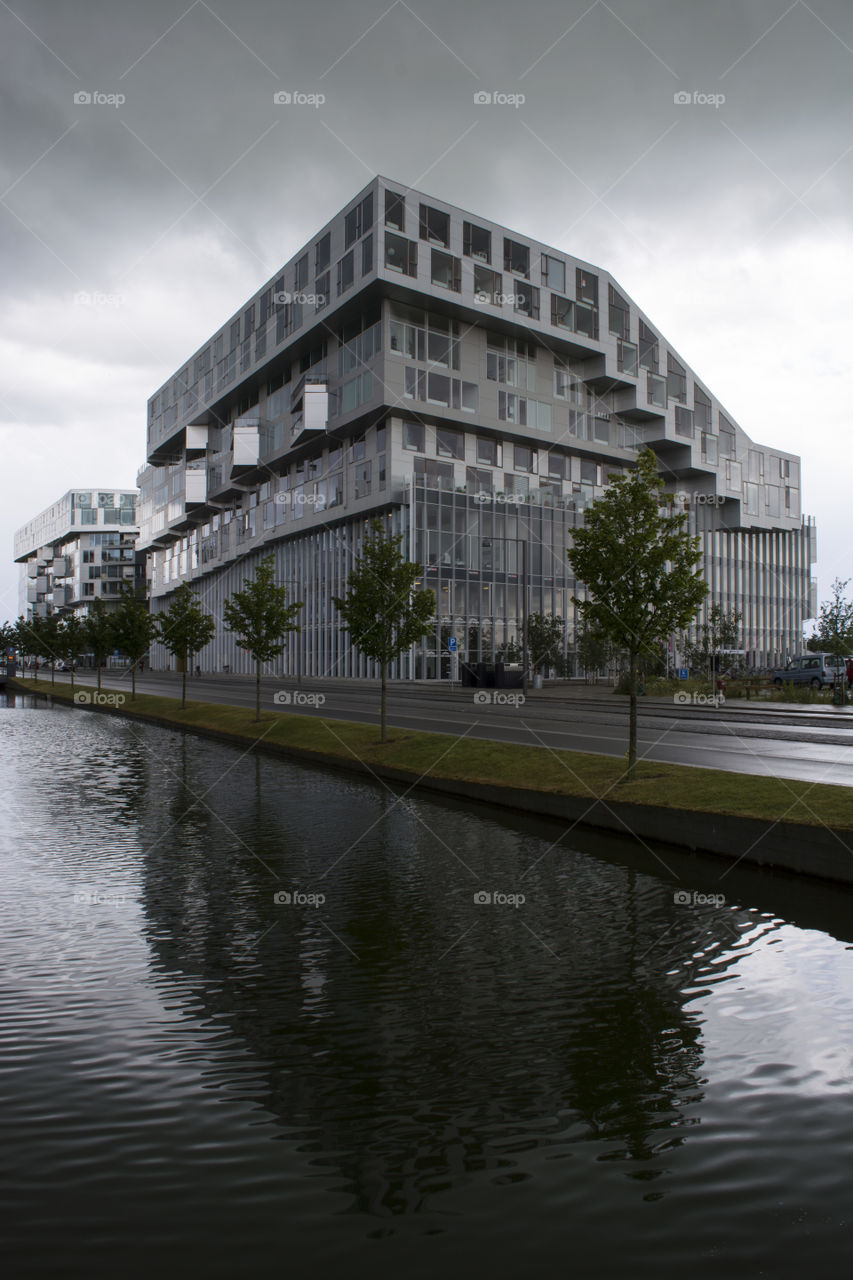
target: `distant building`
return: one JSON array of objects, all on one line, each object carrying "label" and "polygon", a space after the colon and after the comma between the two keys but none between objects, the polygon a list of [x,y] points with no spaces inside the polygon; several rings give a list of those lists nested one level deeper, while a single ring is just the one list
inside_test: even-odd
[{"label": "distant building", "polygon": [[14,559],[22,565],[20,612],[26,616],[42,616],[52,613],[86,613],[88,605],[95,599],[114,604],[127,584],[136,588],[138,573],[144,575],[144,556],[137,569],[136,542],[139,530],[137,514],[138,494],[136,490],[76,490],[69,492],[17,531],[14,540]]},{"label": "distant building", "polygon": [[349,646],[334,608],[371,516],[404,535],[406,553],[423,567],[422,585],[436,592],[437,608],[431,634],[396,663],[397,678],[440,678],[449,675],[448,639],[455,635],[462,661],[488,661],[521,631],[521,543],[528,543],[529,611],[554,613],[566,620],[566,657],[575,653],[577,618],[571,595],[584,591],[571,575],[565,554],[590,502],[602,494],[610,476],[629,470],[643,445],[653,449],[673,502],[687,510],[690,530],[700,536],[709,601],[743,613],[743,644],[753,665],[771,664],[800,649],[803,621],[816,613],[810,567],[815,558],[815,527],[801,516],[800,459],[752,441],[615,280],[594,265],[378,176],[205,342],[148,402],[148,466],[141,472],[140,545],[150,553],[152,611],[161,611],[180,582],[193,581],[217,623],[217,636],[199,659],[209,668],[249,671],[249,660],[222,626],[222,603],[265,556],[274,555],[278,579],[304,604],[301,634],[290,636],[282,668],[307,674],[367,674],[374,669]]}]

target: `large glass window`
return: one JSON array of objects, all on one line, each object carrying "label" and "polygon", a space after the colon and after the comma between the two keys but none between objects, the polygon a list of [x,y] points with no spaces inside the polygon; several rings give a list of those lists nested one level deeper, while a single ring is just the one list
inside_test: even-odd
[{"label": "large glass window", "polygon": [[734,459],[736,456],[736,432],[733,425],[721,412],[719,415],[719,451],[720,457],[730,458]]},{"label": "large glass window", "polygon": [[431,280],[433,284],[459,293],[461,286],[461,260],[433,248],[431,255]]},{"label": "large glass window", "polygon": [[686,369],[674,356],[671,352],[667,352],[667,391],[668,397],[684,404],[687,398],[687,390]]},{"label": "large glass window", "polygon": [[425,429],[422,423],[407,421],[403,421],[403,448],[409,450],[421,453],[425,452]]},{"label": "large glass window", "polygon": [[514,470],[518,472],[531,473],[536,473],[536,451],[528,446],[514,445]]},{"label": "large glass window", "polygon": [[620,339],[617,344],[617,369],[632,376],[638,376],[638,350],[637,345]]},{"label": "large glass window", "polygon": [[337,294],[339,295],[352,286],[354,279],[354,254],[351,250],[337,263]]},{"label": "large glass window", "polygon": [[608,285],[609,311],[609,319],[608,323],[609,331],[624,339],[628,339],[630,335],[630,310],[627,301],[614,289],[612,285]]},{"label": "large glass window", "polygon": [[436,451],[438,456],[464,460],[464,433],[449,428],[439,427],[436,431]]},{"label": "large glass window", "polygon": [[330,233],[326,233],[315,245],[315,277],[325,270],[330,264],[330,246],[331,240]]},{"label": "large glass window", "polygon": [[542,254],[541,261],[541,273],[543,286],[561,293],[565,293],[566,278],[565,263],[561,260],[546,254]]},{"label": "large glass window", "polygon": [[694,434],[693,412],[678,403],[675,407],[675,431],[677,435],[692,439]]},{"label": "large glass window", "polygon": [[711,401],[700,388],[694,384],[694,417],[697,430],[710,432],[712,428],[711,411]]},{"label": "large glass window", "polygon": [[419,211],[419,233],[420,239],[449,248],[450,242],[450,215],[424,204],[420,204]]},{"label": "large glass window", "polygon": [[539,288],[527,283],[516,281],[514,285],[515,301],[514,310],[538,321],[540,313],[540,293]]},{"label": "large glass window", "polygon": [[529,279],[530,252],[529,247],[525,245],[508,238],[504,238],[504,269]]},{"label": "large glass window", "polygon": [[463,251],[464,255],[481,261],[487,264],[491,264],[491,232],[467,221],[463,225]]},{"label": "large glass window", "polygon": [[367,231],[371,228],[373,221],[373,202],[372,193],[369,193],[363,200],[345,215],[345,248],[348,248]]},{"label": "large glass window", "polygon": [[665,409],[667,403],[666,390],[666,380],[662,377],[656,374],[649,372],[647,375],[647,400],[651,404]]},{"label": "large glass window", "polygon": [[639,363],[642,368],[656,373],[658,369],[659,349],[657,335],[640,319],[638,323],[639,335]]},{"label": "large glass window", "polygon": [[385,225],[396,229],[401,232],[405,232],[405,197],[387,189],[385,189]]},{"label": "large glass window", "polygon": [[474,284],[475,300],[484,303],[490,303],[494,305],[500,305],[502,290],[502,277],[500,273],[494,271],[487,267],[474,264]]},{"label": "large glass window", "polygon": [[576,297],[578,301],[586,302],[596,307],[598,306],[598,276],[581,268],[576,268]]},{"label": "large glass window", "polygon": [[502,445],[499,441],[489,438],[477,437],[476,447],[477,462],[481,465],[502,466]]},{"label": "large glass window", "polygon": [[417,242],[411,241],[390,232],[385,232],[385,264],[387,268],[414,277],[417,273]]}]

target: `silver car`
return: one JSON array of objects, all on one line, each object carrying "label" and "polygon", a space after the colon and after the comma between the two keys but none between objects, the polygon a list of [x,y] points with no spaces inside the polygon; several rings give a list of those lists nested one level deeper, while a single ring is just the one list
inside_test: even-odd
[{"label": "silver car", "polygon": [[808,653],[791,657],[786,667],[773,669],[772,678],[773,684],[780,687],[785,683],[809,686],[819,690],[826,685],[832,686],[836,679],[845,680],[845,661],[827,653]]}]

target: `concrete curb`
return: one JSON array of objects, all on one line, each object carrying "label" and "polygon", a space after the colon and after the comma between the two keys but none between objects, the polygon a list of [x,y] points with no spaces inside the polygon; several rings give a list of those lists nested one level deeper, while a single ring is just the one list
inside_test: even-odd
[{"label": "concrete curb", "polygon": [[[131,710],[89,704],[81,708],[123,717],[309,765],[317,765],[370,779],[401,784],[409,790],[428,791],[455,798],[556,820],[568,826],[604,830],[686,850],[720,856],[734,864],[743,861],[763,867],[786,870],[820,880],[853,885],[853,830],[755,819],[704,811],[680,810],[615,801],[611,802],[456,779],[433,778],[386,766],[375,766],[309,749],[302,749],[196,726],[176,724],[173,720]],[[76,709],[71,699],[60,699]]]}]

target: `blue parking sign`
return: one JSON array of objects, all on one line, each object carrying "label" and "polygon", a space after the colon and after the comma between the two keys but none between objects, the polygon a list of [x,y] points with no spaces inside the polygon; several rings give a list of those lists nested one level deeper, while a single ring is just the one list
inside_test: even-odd
[{"label": "blue parking sign", "polygon": [[683,680],[687,680],[689,677],[689,672],[688,668],[683,667],[679,669],[679,679]]},{"label": "blue parking sign", "polygon": [[450,636],[448,639],[448,648],[449,652],[453,653],[457,652],[458,643],[456,636]]}]

